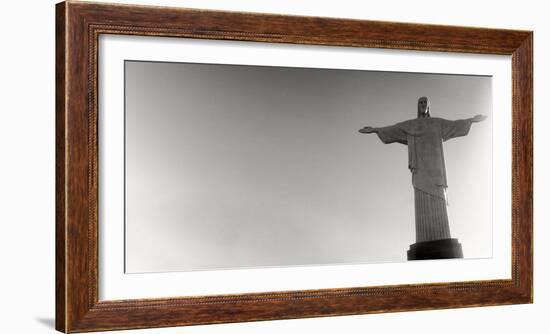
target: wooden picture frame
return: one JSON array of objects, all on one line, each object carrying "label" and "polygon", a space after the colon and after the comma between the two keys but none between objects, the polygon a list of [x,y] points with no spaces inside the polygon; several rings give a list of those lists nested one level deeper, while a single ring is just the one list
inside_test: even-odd
[{"label": "wooden picture frame", "polygon": [[[532,205],[533,183],[533,32],[524,31],[292,16],[94,3],[66,1],[56,5],[56,329],[65,332],[79,332],[298,318],[526,303],[533,302],[533,209]],[[347,288],[173,298],[112,301],[98,301],[98,102],[98,37],[102,34],[182,37],[189,38],[303,44],[505,55],[512,55],[512,234],[511,279]]]}]

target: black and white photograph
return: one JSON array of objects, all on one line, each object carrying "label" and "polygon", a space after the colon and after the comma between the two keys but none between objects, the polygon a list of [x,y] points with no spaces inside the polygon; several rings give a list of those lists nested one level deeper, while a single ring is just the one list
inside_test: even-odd
[{"label": "black and white photograph", "polygon": [[492,257],[492,76],[287,67],[125,60],[125,135],[125,273],[131,273],[395,262],[418,260],[458,260]]}]

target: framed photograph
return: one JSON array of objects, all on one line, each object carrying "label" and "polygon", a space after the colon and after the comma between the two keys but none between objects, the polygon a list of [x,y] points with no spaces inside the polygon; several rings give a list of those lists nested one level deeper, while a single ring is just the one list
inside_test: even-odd
[{"label": "framed photograph", "polygon": [[65,1],[56,6],[56,329],[63,332],[80,332],[405,311],[527,303],[533,301],[532,198],[533,32],[447,26]]}]

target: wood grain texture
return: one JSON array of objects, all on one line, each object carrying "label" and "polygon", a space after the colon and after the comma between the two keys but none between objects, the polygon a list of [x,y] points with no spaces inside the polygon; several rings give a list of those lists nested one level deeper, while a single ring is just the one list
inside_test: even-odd
[{"label": "wood grain texture", "polygon": [[[56,10],[56,327],[59,331],[76,332],[294,318],[495,305],[533,302],[532,279],[533,271],[532,248],[532,164],[533,160],[532,127],[533,91],[532,32],[522,31],[292,16],[91,3],[69,1],[57,5]],[[314,290],[214,296],[116,301],[98,301],[97,215],[98,211],[97,156],[97,44],[100,34],[120,34],[270,42],[471,53],[512,55],[513,112],[512,209],[512,278],[505,280]]]},{"label": "wood grain texture", "polygon": [[56,258],[55,262],[56,268],[56,312],[55,325],[57,330],[64,330],[66,327],[65,295],[66,297],[65,288],[67,283],[65,275],[65,270],[66,256],[65,251],[66,247],[65,192],[65,163],[66,159],[65,154],[65,128],[65,104],[66,100],[65,63],[66,58],[65,53],[66,46],[65,39],[66,33],[65,29],[66,25],[65,16],[65,4],[61,3],[56,8],[56,25],[55,29],[56,37],[56,112],[55,120],[56,124],[56,225]]}]

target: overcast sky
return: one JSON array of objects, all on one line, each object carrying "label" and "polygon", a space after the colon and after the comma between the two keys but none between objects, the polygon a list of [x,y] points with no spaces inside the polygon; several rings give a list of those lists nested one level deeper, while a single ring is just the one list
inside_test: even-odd
[{"label": "overcast sky", "polygon": [[[384,145],[376,135],[359,134],[357,130],[366,125],[385,126],[416,117],[416,101],[421,95],[430,97],[432,117],[463,119],[479,114],[492,115],[491,77],[250,66],[126,61],[126,272],[154,272],[225,268],[406,261],[406,251],[415,240],[413,190],[407,163],[407,146],[399,144]],[[474,124],[468,136],[454,139],[444,143],[448,182],[450,234],[462,243],[465,258],[491,257],[491,116],[486,122]]]}]

